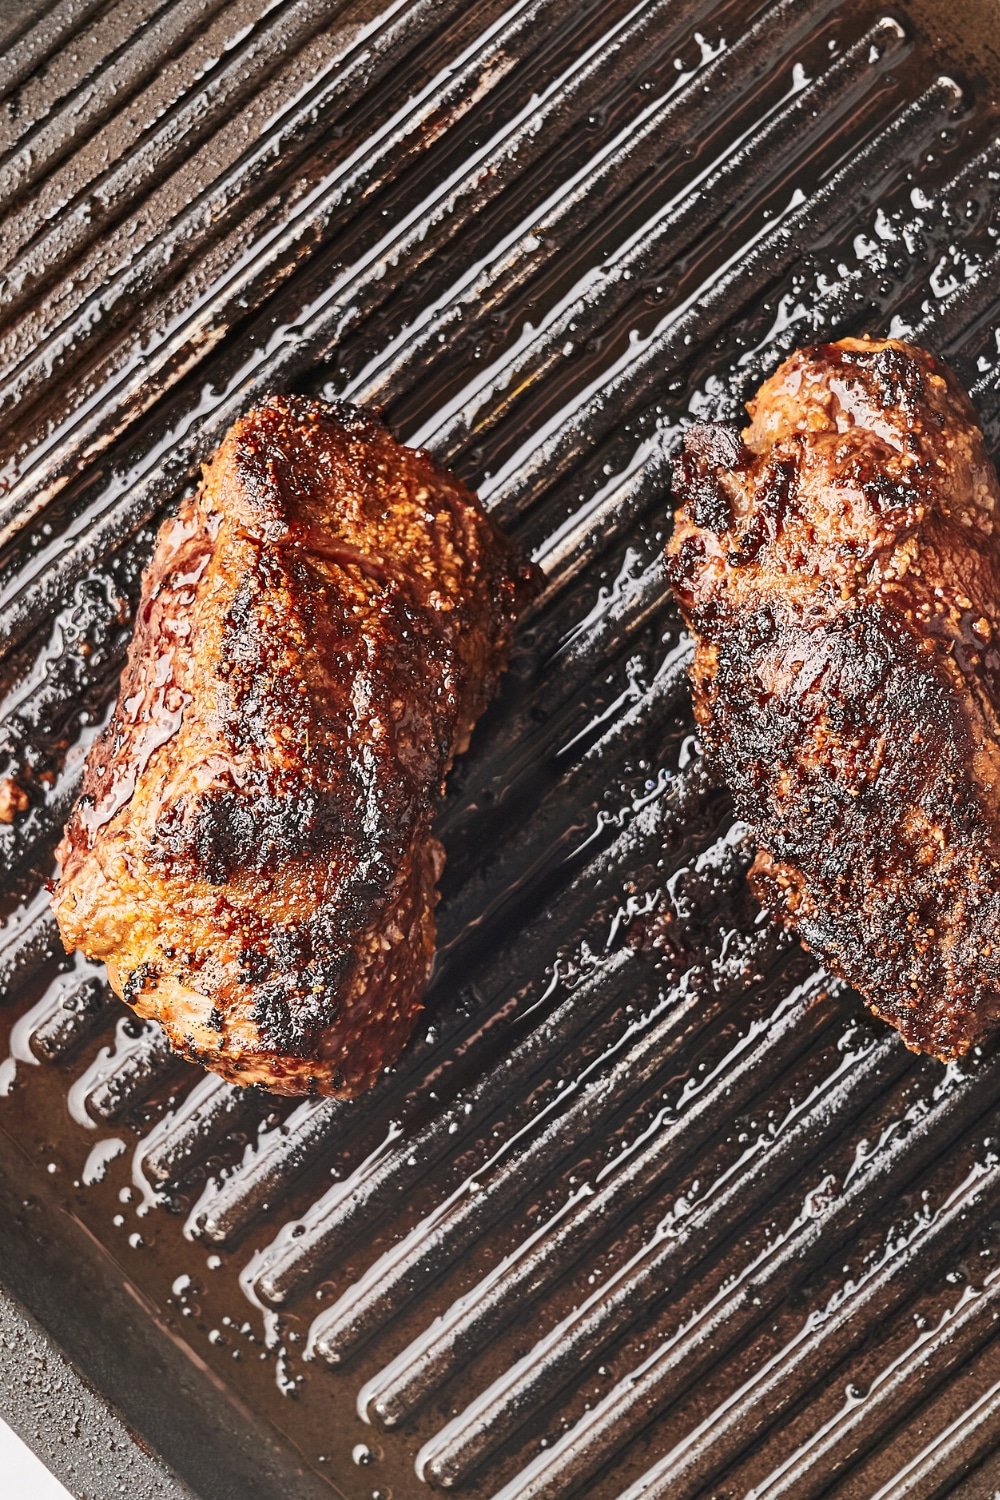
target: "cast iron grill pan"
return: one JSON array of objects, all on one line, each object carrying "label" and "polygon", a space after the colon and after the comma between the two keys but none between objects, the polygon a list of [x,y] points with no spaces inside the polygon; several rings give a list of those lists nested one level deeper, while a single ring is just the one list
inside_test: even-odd
[{"label": "cast iron grill pan", "polygon": [[[1000,129],[988,7],[791,0],[639,0],[376,0],[61,0],[38,17],[11,12],[0,67],[0,765],[29,793],[30,808],[0,830],[3,1056],[0,1066],[0,1360],[8,1415],[76,1494],[412,1500],[446,1487],[471,1500],[933,1500],[986,1500],[1000,1484],[1000,1055],[992,1044],[949,1068],[916,1056],[755,907],[744,882],[754,842],[703,763],[686,695],[690,644],[663,586],[670,462],[691,419],[741,420],[743,401],[797,344],[869,330],[912,336],[952,361],[1000,444]],[[438,829],[448,853],[428,1007],[410,1048],[364,1100],[278,1101],[196,1072],[110,995],[100,968],[62,955],[44,889],[89,744],[110,710],[151,537],[237,414],[275,389],[344,397],[382,408],[393,430],[454,466],[542,566],[547,586],[523,626],[509,677],[450,782]]]}]

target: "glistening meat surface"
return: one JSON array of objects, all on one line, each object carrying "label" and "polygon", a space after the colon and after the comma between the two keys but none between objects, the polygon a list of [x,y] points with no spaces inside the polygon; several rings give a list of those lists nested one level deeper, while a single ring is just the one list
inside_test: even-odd
[{"label": "glistening meat surface", "polygon": [[162,528],[144,583],[135,632],[114,716],[88,757],[83,787],[59,852],[62,874],[52,899],[65,944],[106,963],[112,985],[141,1015],[158,1019],[178,1051],[231,1079],[287,1093],[358,1093],[397,1057],[417,1018],[433,951],[435,886],[444,853],[430,834],[436,798],[455,753],[461,752],[506,663],[516,612],[529,590],[531,576],[467,489],[424,454],[399,445],[379,422],[348,406],[276,396],[236,424],[206,472],[202,486]]},{"label": "glistening meat surface", "polygon": [[985,1035],[1000,1013],[1000,588],[1000,489],[972,408],[949,371],[927,353],[897,340],[847,339],[798,351],[763,386],[749,408],[752,424],[741,434],[722,427],[693,427],[675,469],[676,527],[668,548],[668,576],[697,643],[692,678],[695,712],[708,753],[731,786],[738,810],[756,829],[761,847],[750,877],[763,902],[782,916],[833,971],[848,979],[913,1048],[951,1059]]}]

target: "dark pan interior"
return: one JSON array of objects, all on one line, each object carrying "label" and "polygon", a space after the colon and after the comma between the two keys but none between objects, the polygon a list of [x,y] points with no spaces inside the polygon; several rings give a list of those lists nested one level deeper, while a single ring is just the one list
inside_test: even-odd
[{"label": "dark pan interior", "polygon": [[[0,835],[0,1366],[6,1415],[78,1496],[415,1500],[439,1485],[475,1500],[820,1500],[984,1500],[1000,1488],[1000,1052],[992,1045],[954,1067],[916,1057],[755,908],[743,881],[754,844],[701,760],[685,689],[689,643],[664,589],[660,557],[670,523],[669,464],[691,415],[737,420],[756,385],[798,344],[853,331],[901,331],[951,359],[1000,445],[1000,69],[993,5],[656,0],[62,0],[0,16],[0,776],[15,774],[31,803]],[[112,700],[152,534],[240,410],[281,388],[380,405],[399,437],[428,446],[472,484],[548,575],[503,689],[451,779],[439,826],[446,851],[435,975],[414,1043],[365,1100],[285,1102],[231,1087],[182,1064],[110,995],[96,966],[62,958],[44,890],[85,752]]]}]

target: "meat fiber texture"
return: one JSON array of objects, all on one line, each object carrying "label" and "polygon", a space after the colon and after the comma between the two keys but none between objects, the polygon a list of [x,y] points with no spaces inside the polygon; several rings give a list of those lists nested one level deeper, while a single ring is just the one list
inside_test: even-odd
[{"label": "meat fiber texture", "polygon": [[697,645],[691,677],[695,712],[707,753],[732,788],[737,810],[756,830],[761,848],[749,877],[763,904],[780,915],[833,972],[850,982],[911,1047],[949,1060],[965,1052],[996,1024],[1000,1002],[1000,554],[998,543],[1000,489],[971,405],[950,372],[927,352],[896,340],[849,339],[799,350],[764,384],[749,408],[751,424],[743,433],[717,426],[692,427],[675,470],[676,528],[668,547],[668,576]]},{"label": "meat fiber texture", "polygon": [[358,1094],[397,1058],[419,1014],[434,947],[434,905],[443,852],[430,831],[444,776],[496,688],[531,575],[470,492],[423,453],[399,445],[380,422],[347,405],[276,396],[235,424],[198,489],[162,527],[145,581],[115,714],[88,757],[83,786],[58,853],[62,871],[52,899],[65,945],[105,963],[112,986],[141,1016],[157,1019],[178,1052],[231,1080],[284,1093]]}]

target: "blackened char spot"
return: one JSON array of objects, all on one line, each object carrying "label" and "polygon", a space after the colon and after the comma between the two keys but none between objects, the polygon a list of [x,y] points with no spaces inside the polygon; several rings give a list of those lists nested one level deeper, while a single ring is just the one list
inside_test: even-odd
[{"label": "blackened char spot", "polygon": [[748,456],[738,432],[725,426],[705,425],[691,427],[685,435],[685,447],[673,465],[673,482],[675,497],[685,507],[696,524],[720,535],[732,525],[731,501],[719,474],[725,471],[737,471],[745,466]]},{"label": "blackened char spot", "polygon": [[145,990],[154,986],[159,979],[161,971],[158,965],[148,961],[140,964],[130,974],[124,986],[122,998],[128,1005],[134,1005],[139,997]]},{"label": "blackened char spot", "polygon": [[261,873],[289,859],[330,856],[335,850],[343,852],[350,820],[345,818],[341,789],[323,792],[303,787],[292,793],[247,795],[233,791],[209,793],[186,805],[180,803],[165,811],[155,830],[159,858],[189,863],[200,876],[215,886],[228,883],[238,871]]},{"label": "blackened char spot", "polygon": [[335,988],[322,983],[310,984],[314,973],[307,971],[298,985],[286,976],[280,976],[258,987],[254,992],[253,1018],[259,1030],[262,1043],[270,1050],[292,1056],[308,1056],[315,1051],[320,1033],[335,1022],[340,1012]]},{"label": "blackened char spot", "polygon": [[674,463],[674,493],[683,503],[696,524],[719,535],[727,530],[733,521],[729,497],[716,475],[703,467],[695,455],[684,451]]},{"label": "blackened char spot", "polygon": [[698,574],[700,564],[705,554],[706,548],[703,539],[697,535],[685,537],[676,553],[668,554],[664,561],[664,570],[668,583],[676,590],[682,592]]},{"label": "blackened char spot", "polygon": [[864,385],[874,405],[887,409],[898,407],[908,412],[927,409],[924,367],[910,351],[890,345],[855,348],[838,343],[819,345],[814,352],[820,360],[856,370],[858,382]]},{"label": "blackened char spot", "polygon": [[883,470],[879,469],[863,482],[861,488],[865,497],[875,510],[882,511],[903,507],[913,504],[916,498],[912,485],[902,478],[894,478]]},{"label": "blackened char spot", "polygon": [[270,935],[269,950],[273,966],[279,970],[294,973],[303,968],[313,956],[313,942],[308,924],[296,924],[289,926],[272,928]]},{"label": "blackened char spot", "polygon": [[795,465],[787,459],[771,459],[763,470],[755,492],[756,506],[746,531],[737,538],[737,548],[729,552],[728,559],[731,566],[740,566],[751,562],[765,545],[772,546],[777,542],[795,489],[796,473]]},{"label": "blackened char spot", "polygon": [[238,961],[240,965],[239,982],[248,985],[259,983],[265,979],[270,970],[270,962],[265,951],[252,948],[243,948],[238,955]]},{"label": "blackened char spot", "polygon": [[266,1047],[303,1057],[315,1048],[319,1033],[336,1021],[340,1013],[340,998],[353,963],[352,949],[333,928],[336,924],[319,913],[302,922],[269,927],[265,947],[260,950],[245,950],[239,955],[243,970],[240,978],[253,986],[253,1014]]}]

